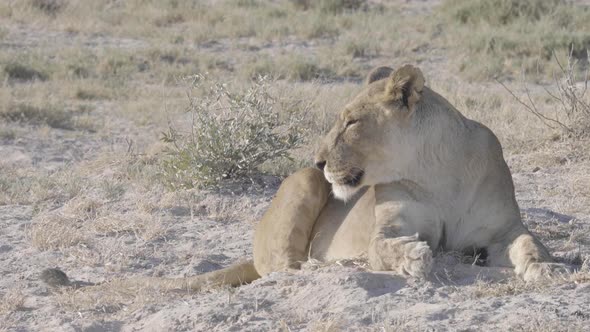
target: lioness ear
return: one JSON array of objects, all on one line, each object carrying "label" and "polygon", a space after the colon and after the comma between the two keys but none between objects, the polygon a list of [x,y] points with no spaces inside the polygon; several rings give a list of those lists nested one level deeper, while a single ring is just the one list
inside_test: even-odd
[{"label": "lioness ear", "polygon": [[408,109],[413,110],[414,105],[419,101],[424,85],[424,78],[420,69],[411,65],[405,65],[400,68],[389,76],[389,80],[386,86],[385,91],[384,98],[386,102],[393,102],[401,99],[403,103]]},{"label": "lioness ear", "polygon": [[373,82],[389,77],[393,70],[392,68],[385,66],[380,66],[382,67],[377,67],[371,70],[366,79],[366,83],[367,85]]}]

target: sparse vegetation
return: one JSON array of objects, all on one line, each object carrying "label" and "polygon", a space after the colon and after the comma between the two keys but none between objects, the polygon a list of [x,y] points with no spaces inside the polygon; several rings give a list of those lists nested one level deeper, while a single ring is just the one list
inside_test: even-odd
[{"label": "sparse vegetation", "polygon": [[278,79],[285,79],[291,82],[306,82],[310,81],[329,82],[345,80],[358,80],[361,76],[361,69],[359,65],[351,62],[351,57],[347,56],[341,56],[331,52],[319,58],[315,57],[310,57],[304,54],[292,54],[275,57],[262,56],[245,65],[241,70],[244,77],[251,79],[260,76],[268,76]]},{"label": "sparse vegetation", "polygon": [[12,140],[16,138],[16,132],[14,129],[7,127],[0,127],[0,139],[8,140]]},{"label": "sparse vegetation", "polygon": [[53,128],[60,129],[73,129],[74,125],[72,119],[72,114],[59,107],[51,107],[43,108],[28,104],[22,103],[7,105],[4,109],[0,109],[0,117],[6,121],[25,123],[35,125],[45,124]]},{"label": "sparse vegetation", "polygon": [[529,75],[550,74],[553,68],[548,66],[554,53],[565,53],[572,48],[574,58],[587,59],[587,51],[590,47],[590,31],[584,28],[590,19],[590,8],[586,6],[578,6],[568,2],[556,0],[545,1],[541,0],[491,0],[448,0],[440,9],[440,14],[446,25],[443,29],[447,44],[463,45],[456,50],[462,53],[465,48],[475,55],[462,59],[461,68],[469,77],[484,79],[502,74],[516,76],[524,69]]},{"label": "sparse vegetation", "polygon": [[289,58],[285,64],[284,70],[287,78],[294,81],[306,81],[328,77],[333,76],[329,69],[320,68],[315,62],[302,58]]},{"label": "sparse vegetation", "polygon": [[90,89],[78,88],[78,89],[75,94],[76,99],[87,100],[107,99],[110,97],[106,91],[98,89]]},{"label": "sparse vegetation", "polygon": [[67,4],[67,0],[30,0],[31,6],[49,15],[55,16],[59,12],[65,8]]},{"label": "sparse vegetation", "polygon": [[311,0],[291,0],[295,8],[303,10],[313,9],[314,10],[318,10],[325,13],[334,14],[341,14],[341,13],[353,11],[365,8],[366,9],[367,4],[367,0],[319,0],[315,1]]},{"label": "sparse vegetation", "polygon": [[496,297],[509,296],[541,289],[541,286],[530,283],[526,283],[520,279],[512,278],[502,282],[493,281],[495,282],[487,282],[482,280],[478,280],[473,287],[471,295],[476,298],[489,297]]},{"label": "sparse vegetation", "polygon": [[[359,0],[74,1],[70,0],[0,1],[0,246],[0,306],[0,331],[47,329],[92,330],[142,329],[166,316],[162,329],[179,330],[233,329],[326,331],[361,328],[389,331],[420,331],[434,328],[483,329],[507,317],[496,329],[542,331],[587,327],[590,315],[582,309],[589,284],[590,146],[588,107],[585,79],[588,68],[590,6],[584,1],[502,0],[389,1]],[[376,65],[399,66],[406,62],[420,65],[429,85],[466,115],[487,125],[499,138],[512,173],[525,224],[547,244],[558,260],[580,267],[564,281],[539,287],[511,278],[490,282],[496,268],[470,266],[474,261],[461,256],[445,280],[406,281],[385,273],[369,273],[366,261],[329,263],[310,260],[299,274],[278,274],[248,287],[188,295],[183,292],[165,295],[154,289],[129,290],[103,287],[44,291],[35,274],[45,267],[61,267],[73,281],[101,282],[129,276],[188,276],[226,266],[249,251],[252,229],[266,209],[281,179],[296,169],[311,165],[312,153],[334,119],[359,90],[364,76]],[[524,212],[537,207],[573,216],[569,222],[542,219]],[[506,310],[519,306],[517,322]],[[330,282],[318,285],[320,275]],[[182,80],[186,77],[199,78],[196,82]],[[473,317],[458,313],[473,310]],[[498,82],[519,98],[512,97]]]},{"label": "sparse vegetation", "polygon": [[10,79],[24,81],[39,80],[43,81],[48,79],[48,75],[41,71],[26,65],[14,62],[10,63],[4,64],[4,71],[8,78]]},{"label": "sparse vegetation", "polygon": [[350,55],[352,58],[356,58],[370,56],[377,56],[380,50],[380,46],[372,43],[370,35],[364,38],[352,39],[352,38],[345,41],[343,46],[346,53]]},{"label": "sparse vegetation", "polygon": [[[559,67],[559,72],[554,77],[554,85],[551,90],[545,87],[545,91],[553,102],[557,110],[556,115],[546,115],[545,112],[541,111],[531,96],[529,88],[525,85],[525,92],[526,98],[517,96],[514,92],[501,83],[504,88],[523,106],[525,110],[533,114],[548,127],[552,129],[561,129],[566,137],[578,139],[581,137],[590,135],[590,99],[586,95],[588,87],[588,68],[583,75],[578,75],[577,67],[579,60],[574,57],[574,48],[572,48],[566,64],[562,64],[556,56],[555,59]],[[588,55],[587,62],[590,62],[590,55]]]},{"label": "sparse vegetation", "polygon": [[74,246],[88,241],[84,237],[83,233],[79,231],[76,225],[76,221],[66,217],[57,215],[50,218],[46,217],[40,218],[30,230],[30,240],[32,245],[40,250],[61,249],[68,247]]},{"label": "sparse vegetation", "polygon": [[61,173],[48,174],[43,172],[35,172],[30,169],[24,168],[3,167],[0,163],[0,205],[8,205],[12,204],[31,205],[38,207],[45,205],[60,205],[79,194],[84,184],[83,180],[76,176],[68,175]]},{"label": "sparse vegetation", "polygon": [[162,139],[172,144],[164,164],[164,172],[171,186],[178,188],[206,187],[220,184],[224,179],[237,179],[250,176],[257,172],[260,165],[278,158],[289,158],[289,151],[299,146],[304,140],[299,119],[303,114],[280,113],[278,100],[273,96],[268,79],[262,78],[253,83],[251,87],[241,91],[234,90],[225,83],[208,81],[206,76],[198,75],[190,78],[191,88],[202,87],[207,95],[200,97],[189,94],[189,105],[188,112],[192,120],[192,127],[188,133],[182,133],[172,126]]},{"label": "sparse vegetation", "polygon": [[13,288],[3,295],[0,299],[0,315],[2,315],[14,311],[23,309],[25,299],[25,295],[23,293],[22,289],[15,289]]}]

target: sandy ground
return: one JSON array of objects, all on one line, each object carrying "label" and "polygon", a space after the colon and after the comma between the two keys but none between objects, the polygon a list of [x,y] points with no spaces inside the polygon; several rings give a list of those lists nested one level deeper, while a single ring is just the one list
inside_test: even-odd
[{"label": "sandy ground", "polygon": [[[470,264],[465,258],[446,253],[438,253],[434,271],[427,280],[406,279],[392,274],[370,272],[362,260],[325,264],[309,261],[298,273],[275,273],[239,288],[214,289],[194,294],[181,293],[159,294],[150,290],[140,290],[132,294],[117,291],[77,289],[52,290],[39,281],[39,272],[48,267],[60,267],[75,281],[93,283],[134,275],[187,276],[214,270],[251,256],[251,239],[255,223],[265,210],[278,186],[279,179],[264,178],[264,187],[235,194],[197,193],[195,201],[166,200],[167,194],[159,188],[145,192],[143,199],[155,207],[147,211],[146,220],[157,224],[154,236],[146,236],[144,231],[88,233],[77,245],[64,249],[41,250],[31,244],[31,228],[42,221],[36,204],[0,205],[0,331],[372,331],[587,331],[590,327],[590,284],[588,279],[570,279],[544,285],[526,284],[515,278],[511,269],[481,267]],[[589,163],[553,163],[539,169],[529,164],[528,155],[507,153],[506,158],[513,170],[517,197],[527,226],[537,234],[558,259],[578,269],[589,269],[581,264],[590,256],[590,218],[588,207],[568,214],[576,197],[570,195],[564,179],[570,172],[588,174]],[[106,154],[124,153],[132,140],[138,152],[157,140],[157,133],[118,116],[116,106],[104,102],[91,115],[110,128],[107,134],[70,131],[55,129],[42,133],[35,127],[21,127],[18,138],[0,140],[1,165],[6,168],[15,167],[71,172],[84,163],[95,161]],[[22,26],[10,26],[0,46],[18,49],[49,48],[70,43],[81,43],[90,49],[109,46],[128,48],[147,47],[143,41],[93,36],[76,36]],[[137,197],[127,193],[109,207],[123,220]],[[430,62],[421,63],[425,72],[440,74],[445,60],[434,52]],[[67,215],[68,204],[62,202],[53,207],[45,207],[43,216],[61,218]],[[90,199],[91,190],[79,200]]]}]

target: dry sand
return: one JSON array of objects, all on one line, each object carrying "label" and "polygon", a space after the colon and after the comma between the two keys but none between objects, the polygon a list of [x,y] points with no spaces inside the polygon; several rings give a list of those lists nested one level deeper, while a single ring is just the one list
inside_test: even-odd
[{"label": "dry sand", "polygon": [[[104,124],[108,131],[96,133],[18,126],[19,133],[16,139],[0,138],[0,172],[17,169],[61,173],[63,177],[80,176],[82,190],[73,197],[56,199],[50,206],[36,204],[35,197],[15,204],[0,205],[0,331],[414,331],[590,331],[590,281],[588,277],[590,250],[590,208],[576,205],[576,184],[568,180],[571,174],[589,174],[589,162],[547,162],[547,166],[536,169],[529,154],[506,152],[507,161],[513,170],[517,197],[527,226],[536,233],[558,259],[587,273],[545,285],[526,284],[514,277],[511,269],[480,267],[449,253],[438,253],[434,270],[427,280],[406,279],[390,273],[373,273],[362,260],[330,263],[307,262],[301,271],[294,273],[275,273],[238,288],[214,289],[194,294],[182,293],[160,294],[152,290],[141,290],[132,293],[101,288],[50,289],[39,280],[39,273],[47,267],[59,267],[68,273],[71,280],[82,283],[96,283],[128,276],[187,276],[214,270],[251,256],[253,226],[268,205],[278,186],[278,178],[264,178],[264,187],[231,194],[192,192],[184,196],[172,194],[160,187],[146,188],[139,185],[128,188],[114,202],[106,201],[92,185],[97,177],[112,180],[117,178],[121,166],[108,161],[126,155],[131,140],[135,151],[144,152],[157,141],[158,133],[150,125],[141,127],[118,114],[117,105],[99,101],[90,118]],[[0,42],[0,47],[49,50],[60,45],[81,44],[91,50],[103,47],[146,48],[145,41],[101,36],[76,35],[24,26],[4,26],[7,32]],[[72,246],[33,245],[38,231],[43,235],[73,233]],[[425,72],[443,81],[445,59],[433,51],[431,60],[421,63]],[[95,204],[98,217],[80,218],[80,207]],[[420,11],[424,7],[421,1],[414,9]]]}]

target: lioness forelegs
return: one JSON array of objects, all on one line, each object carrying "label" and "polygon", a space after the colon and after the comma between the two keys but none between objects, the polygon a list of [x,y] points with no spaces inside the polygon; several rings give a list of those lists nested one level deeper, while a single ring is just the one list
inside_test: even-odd
[{"label": "lioness forelegs", "polygon": [[436,230],[434,218],[428,215],[429,209],[416,201],[413,194],[402,184],[396,183],[385,185],[379,185],[375,187],[376,202],[375,207],[375,224],[368,250],[369,264],[373,270],[392,271],[402,275],[409,275],[415,277],[425,277],[429,274],[432,267],[432,251],[425,239],[437,238],[440,234],[434,234]]},{"label": "lioness forelegs", "polygon": [[554,263],[552,257],[542,243],[523,227],[519,227],[508,236],[506,240],[498,244],[489,246],[488,252],[490,259],[490,265],[495,266],[502,266],[511,265],[515,268],[515,273],[526,281],[536,281],[544,279],[550,279],[567,273],[568,269],[564,264]]}]

